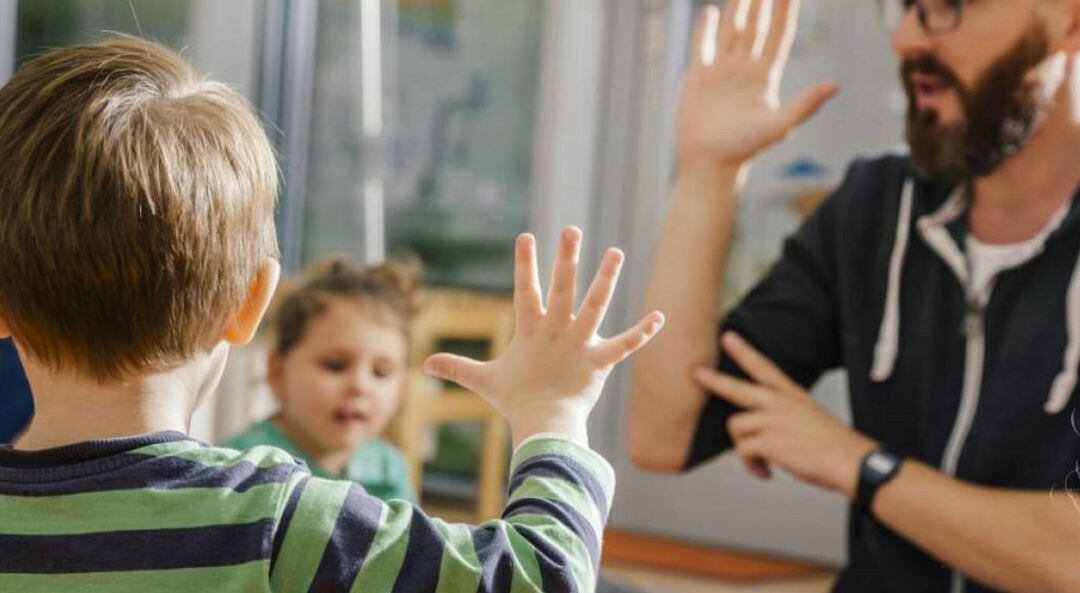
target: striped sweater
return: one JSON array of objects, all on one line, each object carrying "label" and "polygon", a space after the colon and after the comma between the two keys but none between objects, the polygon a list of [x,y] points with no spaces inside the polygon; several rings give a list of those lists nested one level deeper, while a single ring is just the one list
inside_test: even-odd
[{"label": "striped sweater", "polygon": [[286,453],[271,447],[258,447],[246,452],[210,447],[176,432],[84,443],[29,453],[0,447],[0,592],[82,593],[144,591],[285,592],[326,591],[474,593],[480,591],[588,592],[595,587],[602,532],[613,492],[614,476],[611,466],[596,453],[558,438],[537,438],[524,443],[514,452],[508,502],[501,519],[474,526],[452,524],[430,517],[405,501],[380,502],[355,484],[316,478]]}]

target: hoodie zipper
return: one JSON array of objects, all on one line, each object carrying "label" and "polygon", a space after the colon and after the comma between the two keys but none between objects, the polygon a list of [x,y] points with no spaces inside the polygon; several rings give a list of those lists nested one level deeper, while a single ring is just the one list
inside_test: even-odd
[{"label": "hoodie zipper", "polygon": [[961,330],[966,342],[963,382],[960,403],[953,429],[942,459],[941,470],[950,475],[956,476],[959,459],[972,426],[979,403],[985,355],[985,335],[984,330],[986,301],[980,295],[970,299]]},{"label": "hoodie zipper", "polygon": [[[965,292],[966,310],[959,332],[965,337],[965,355],[963,380],[960,402],[955,420],[939,467],[944,474],[955,477],[959,461],[978,409],[985,358],[985,309],[995,282],[991,280],[981,293],[973,294],[969,288],[970,268],[966,257],[953,241],[942,224],[931,225],[926,217],[920,221],[919,228],[926,242],[946,263],[958,279]],[[958,570],[951,570],[950,593],[965,593],[966,579]]]},{"label": "hoodie zipper", "polygon": [[[991,280],[982,293],[969,296],[967,300],[967,309],[960,330],[965,339],[965,356],[963,382],[960,402],[953,428],[942,458],[940,468],[945,474],[956,477],[958,464],[971,430],[979,405],[985,362],[985,312],[995,281]],[[952,569],[950,593],[963,593],[966,589],[966,578],[958,571]],[[967,283],[966,278],[961,278],[961,282]],[[965,276],[970,277],[969,269]]]},{"label": "hoodie zipper", "polygon": [[[958,188],[936,212],[920,217],[915,225],[926,243],[954,273],[965,292],[966,310],[960,331],[965,339],[965,358],[962,391],[956,418],[939,467],[947,475],[956,477],[959,461],[968,438],[978,409],[985,362],[985,311],[991,296],[997,275],[978,294],[973,294],[970,285],[971,270],[968,260],[945,228],[945,224],[964,213],[962,190]],[[1045,243],[1050,234],[1059,228],[1071,208],[1067,203],[1041,232],[1042,236],[1037,248],[1021,261],[1010,267],[1017,267],[1038,256],[1045,248]],[[958,570],[952,570],[950,593],[965,593],[966,579]],[[1080,273],[1080,260],[1078,260],[1075,275]]]}]

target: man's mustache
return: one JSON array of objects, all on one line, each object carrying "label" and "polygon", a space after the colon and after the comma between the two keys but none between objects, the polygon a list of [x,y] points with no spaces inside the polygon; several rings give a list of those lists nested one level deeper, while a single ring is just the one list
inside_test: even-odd
[{"label": "man's mustache", "polygon": [[917,57],[905,59],[901,66],[901,78],[909,92],[913,89],[912,75],[919,74],[939,77],[947,86],[962,88],[962,85],[957,75],[947,66],[929,54],[925,54]]}]

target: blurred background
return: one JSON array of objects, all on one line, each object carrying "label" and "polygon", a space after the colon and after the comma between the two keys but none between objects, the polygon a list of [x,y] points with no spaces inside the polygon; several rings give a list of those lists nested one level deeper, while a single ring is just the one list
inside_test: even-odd
[{"label": "blurred background", "polygon": [[[152,38],[178,49],[206,73],[237,88],[257,107],[279,152],[284,183],[277,218],[284,265],[290,272],[329,253],[345,253],[365,263],[408,254],[423,262],[425,283],[448,304],[441,312],[453,320],[454,307],[490,311],[490,330],[455,335],[454,326],[431,321],[431,348],[497,337],[511,280],[513,237],[525,229],[537,234],[546,268],[559,228],[572,223],[585,229],[584,267],[591,273],[604,247],[617,244],[629,255],[624,280],[608,321],[610,330],[633,322],[673,174],[672,120],[698,1],[671,0],[0,0],[0,83],[23,61],[46,49],[123,32]],[[725,590],[723,582],[783,577],[775,587],[825,591],[829,567],[843,561],[844,505],[840,499],[781,477],[765,484],[751,479],[736,460],[723,458],[685,477],[651,476],[633,469],[622,446],[627,369],[619,370],[593,417],[592,442],[616,467],[620,484],[607,541],[612,564],[647,590]],[[756,162],[744,200],[726,290],[728,305],[759,278],[779,252],[781,241],[839,180],[850,157],[899,143],[905,102],[875,2],[805,0],[797,39],[784,82],[785,96],[827,76],[840,81],[842,93],[792,139]],[[426,418],[419,404],[406,434],[423,442],[408,445],[423,475],[424,501],[483,499],[485,469],[497,468],[505,439],[486,417]],[[198,415],[193,431],[208,441],[228,435],[274,409],[261,382],[265,354],[257,345],[235,353],[217,398]],[[816,390],[837,414],[845,415],[842,377],[828,377]]]}]

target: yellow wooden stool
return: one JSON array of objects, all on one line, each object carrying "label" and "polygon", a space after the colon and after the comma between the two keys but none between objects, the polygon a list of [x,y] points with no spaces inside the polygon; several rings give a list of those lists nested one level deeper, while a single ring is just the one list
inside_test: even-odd
[{"label": "yellow wooden stool", "polygon": [[449,340],[487,343],[489,358],[495,358],[509,342],[513,329],[513,307],[511,297],[480,295],[468,291],[429,291],[423,309],[412,325],[412,362],[402,409],[396,421],[396,439],[408,465],[413,485],[419,493],[422,488],[422,473],[424,458],[424,439],[433,427],[446,422],[477,421],[483,424],[483,436],[478,475],[478,492],[475,517],[478,522],[497,517],[504,503],[506,455],[508,429],[502,417],[481,397],[456,385],[449,385],[425,375],[421,369],[422,362]]}]

